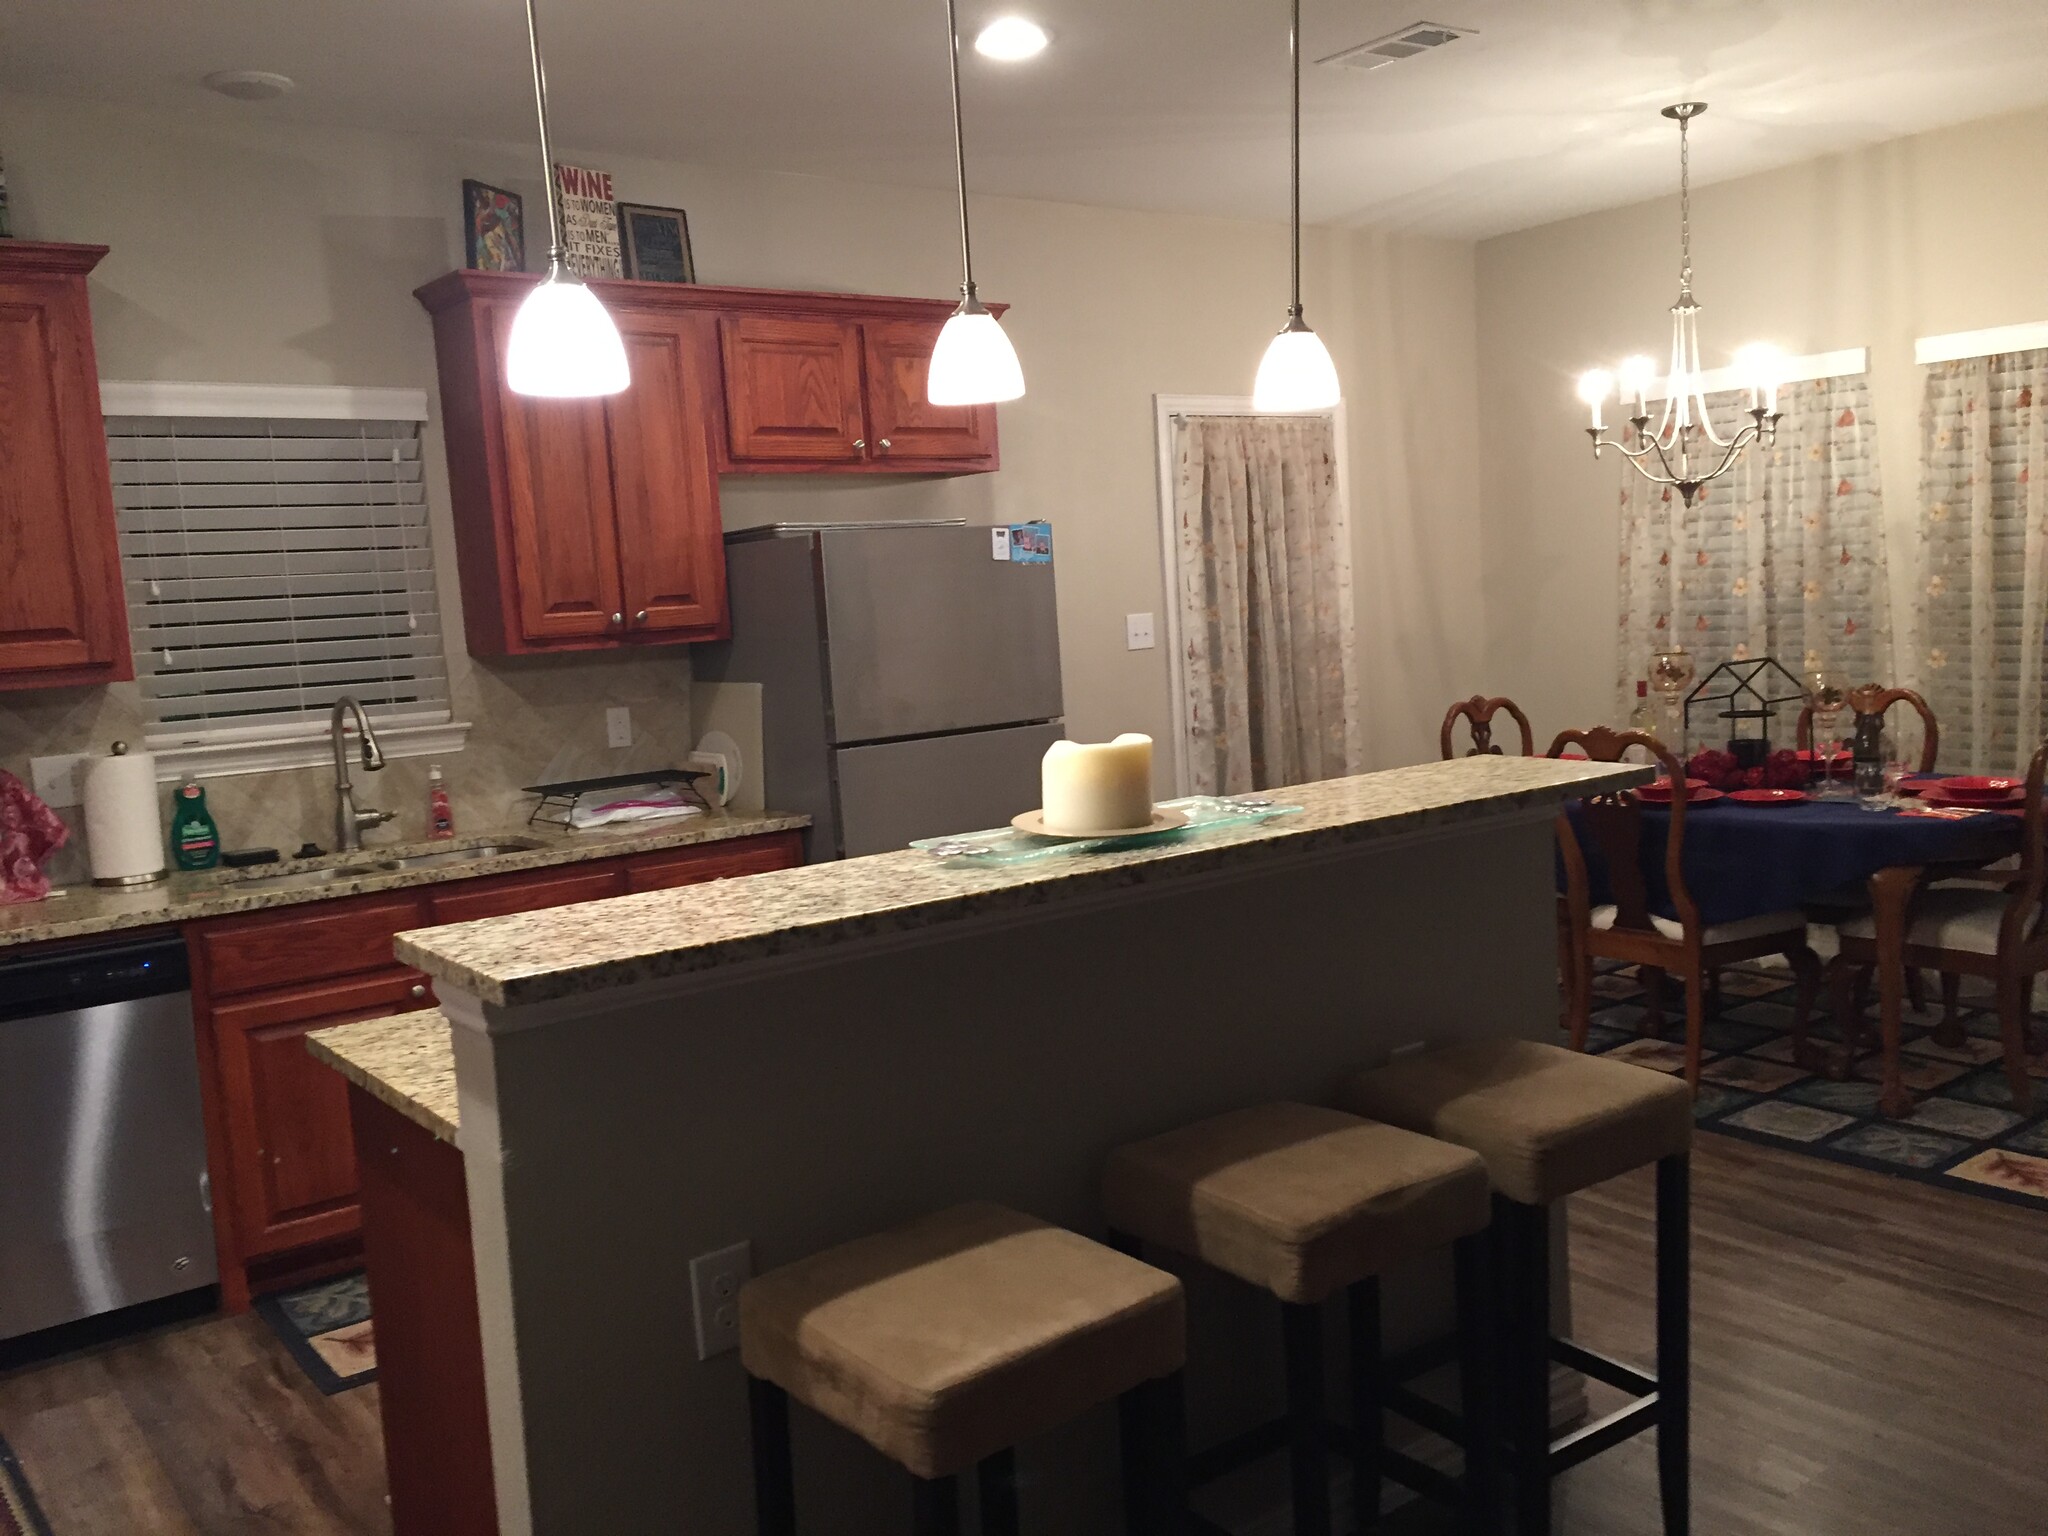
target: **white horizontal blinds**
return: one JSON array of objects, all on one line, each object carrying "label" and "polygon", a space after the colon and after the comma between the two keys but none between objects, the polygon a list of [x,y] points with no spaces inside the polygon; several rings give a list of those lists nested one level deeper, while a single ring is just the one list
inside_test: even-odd
[{"label": "white horizontal blinds", "polygon": [[[1890,681],[1894,662],[1877,441],[1865,375],[1789,384],[1780,395],[1781,421],[1772,447],[1751,446],[1729,473],[1705,486],[1689,510],[1675,491],[1623,480],[1621,696],[1632,708],[1634,681],[1647,675],[1649,655],[1676,643],[1691,653],[1699,676],[1722,662],[1770,656],[1795,675],[1823,666],[1839,669],[1854,682]],[[1746,421],[1746,392],[1709,396],[1713,418],[1726,434]],[[1789,746],[1794,721],[1790,710],[1772,725],[1774,737]],[[1712,742],[1725,727],[1695,722],[1696,745]]]},{"label": "white horizontal blinds", "polygon": [[2043,626],[2048,620],[2048,498],[2034,469],[2048,473],[2048,415],[2034,405],[2048,384],[2048,350],[1946,361],[1926,368],[1923,419],[1922,568],[1917,596],[1922,684],[1941,724],[1943,765],[2002,772],[2023,766],[2043,733]]},{"label": "white horizontal blinds", "polygon": [[354,695],[375,715],[448,714],[447,678],[422,480],[418,423],[412,421],[235,417],[116,416],[106,419],[123,566],[139,683],[155,729],[167,734],[206,728],[297,724],[324,718],[337,695]]}]

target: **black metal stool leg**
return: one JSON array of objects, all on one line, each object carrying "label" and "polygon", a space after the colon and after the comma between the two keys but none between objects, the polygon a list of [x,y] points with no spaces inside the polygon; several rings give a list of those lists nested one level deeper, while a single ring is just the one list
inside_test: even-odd
[{"label": "black metal stool leg", "polygon": [[1484,1233],[1457,1239],[1453,1249],[1459,1356],[1459,1391],[1464,1433],[1464,1525],[1470,1536],[1488,1536],[1498,1528],[1498,1499],[1492,1471],[1497,1450],[1489,1366],[1488,1242]]},{"label": "black metal stool leg", "polygon": [[1689,1158],[1681,1155],[1661,1159],[1657,1165],[1656,1213],[1658,1434],[1659,1478],[1665,1536],[1689,1536],[1690,1217]]},{"label": "black metal stool leg", "polygon": [[1015,1454],[1013,1449],[1004,1449],[984,1458],[977,1467],[980,1528],[981,1536],[1019,1536],[1019,1517]]},{"label": "black metal stool leg", "polygon": [[911,1478],[913,1499],[913,1536],[958,1536],[959,1524],[957,1481],[952,1475],[928,1480],[913,1474]]},{"label": "black metal stool leg", "polygon": [[1328,1473],[1324,1365],[1320,1308],[1283,1302],[1282,1308],[1286,1363],[1290,1463],[1294,1536],[1331,1536],[1331,1522]]},{"label": "black metal stool leg", "polygon": [[1550,1332],[1549,1211],[1496,1196],[1494,1220],[1504,1228],[1508,1272],[1502,1277],[1511,1316],[1507,1399],[1501,1419],[1510,1440],[1517,1536],[1549,1536],[1551,1529],[1549,1353]]},{"label": "black metal stool leg", "polygon": [[751,1423],[751,1443],[758,1536],[796,1536],[788,1396],[781,1388],[760,1378],[748,1376]]},{"label": "black metal stool leg", "polygon": [[1347,1295],[1350,1339],[1351,1451],[1355,1519],[1360,1532],[1371,1532],[1379,1526],[1382,1490],[1383,1411],[1381,1301],[1380,1283],[1376,1276],[1350,1285]]}]

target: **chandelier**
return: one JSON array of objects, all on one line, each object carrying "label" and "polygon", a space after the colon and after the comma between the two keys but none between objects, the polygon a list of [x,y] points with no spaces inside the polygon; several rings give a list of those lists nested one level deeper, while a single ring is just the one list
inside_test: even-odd
[{"label": "chandelier", "polygon": [[1646,356],[1631,357],[1618,366],[1621,399],[1630,413],[1619,441],[1607,436],[1602,407],[1616,390],[1616,374],[1598,368],[1580,376],[1578,396],[1591,410],[1590,436],[1596,458],[1612,445],[1650,482],[1676,488],[1689,508],[1704,484],[1728,472],[1753,443],[1773,444],[1781,417],[1776,404],[1784,363],[1776,347],[1755,343],[1737,351],[1733,373],[1738,386],[1749,389],[1748,423],[1724,438],[1709,415],[1698,333],[1699,306],[1692,291],[1689,143],[1689,121],[1707,111],[1706,103],[1688,102],[1666,107],[1661,113],[1679,126],[1681,186],[1681,264],[1679,297],[1673,307],[1669,372],[1662,384],[1662,415],[1651,432],[1650,399],[1659,383],[1654,362]]}]

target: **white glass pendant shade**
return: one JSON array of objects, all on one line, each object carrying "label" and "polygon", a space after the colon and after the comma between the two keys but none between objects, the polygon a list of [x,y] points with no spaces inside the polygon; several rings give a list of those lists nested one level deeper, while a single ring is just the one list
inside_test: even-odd
[{"label": "white glass pendant shade", "polygon": [[1256,376],[1253,397],[1254,408],[1261,412],[1303,412],[1329,409],[1341,402],[1341,387],[1331,355],[1315,332],[1297,323],[1279,332],[1266,350]]},{"label": "white glass pendant shade", "polygon": [[935,344],[928,371],[928,401],[937,406],[960,406],[1003,402],[1016,399],[1026,393],[1019,358],[996,317],[978,306],[957,311],[946,322]]},{"label": "white glass pendant shade", "polygon": [[515,316],[507,347],[507,381],[513,393],[538,397],[579,398],[616,394],[626,389],[631,381],[627,359],[618,328],[600,301],[582,281],[553,273],[526,298]]}]

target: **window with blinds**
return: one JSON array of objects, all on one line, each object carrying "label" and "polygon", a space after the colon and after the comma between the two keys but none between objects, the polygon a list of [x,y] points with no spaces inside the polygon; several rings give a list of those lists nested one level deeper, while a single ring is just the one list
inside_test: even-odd
[{"label": "window with blinds", "polygon": [[417,421],[265,417],[121,415],[106,421],[136,671],[154,736],[323,722],[338,695],[355,696],[374,717],[448,718],[448,683],[421,469]]}]

